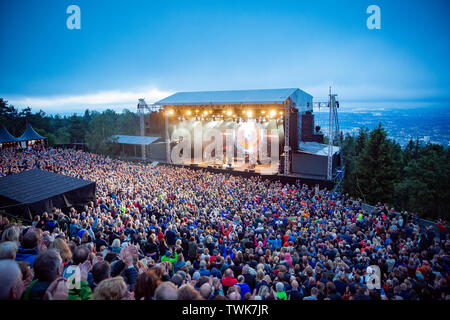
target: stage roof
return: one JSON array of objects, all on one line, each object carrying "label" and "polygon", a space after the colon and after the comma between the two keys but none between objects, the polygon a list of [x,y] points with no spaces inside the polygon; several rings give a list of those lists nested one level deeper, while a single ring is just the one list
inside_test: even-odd
[{"label": "stage roof", "polygon": [[178,92],[170,96],[154,103],[157,105],[218,105],[241,104],[281,104],[286,101],[290,96],[295,103],[297,100],[297,96],[302,95],[312,99],[312,96],[301,90],[296,88],[286,88],[282,89],[268,89],[246,90],[213,91],[185,92]]},{"label": "stage roof", "polygon": [[[322,144],[315,142],[300,142],[299,145],[299,149],[302,151],[313,154],[321,156],[328,156],[328,145],[326,144]],[[333,155],[339,152],[339,147],[333,145],[332,150]]]},{"label": "stage roof", "polygon": [[153,143],[161,138],[162,137],[157,137],[143,136],[145,137],[140,136],[136,136],[118,135],[115,135],[111,136],[111,139],[116,139],[117,137],[117,143],[123,144],[142,145],[148,145]]},{"label": "stage roof", "polygon": [[36,140],[47,139],[47,138],[40,135],[35,131],[29,123],[28,123],[24,132],[18,139],[18,140],[23,141]]},{"label": "stage roof", "polygon": [[0,143],[16,142],[20,141],[18,139],[11,135],[5,126],[3,125],[0,129]]}]

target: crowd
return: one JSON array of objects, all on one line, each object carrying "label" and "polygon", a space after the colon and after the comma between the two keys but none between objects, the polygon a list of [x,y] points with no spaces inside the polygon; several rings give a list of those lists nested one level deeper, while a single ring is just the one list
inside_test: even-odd
[{"label": "crowd", "polygon": [[0,151],[0,176],[37,168],[96,182],[96,201],[64,212],[59,208],[36,215],[29,225],[13,223],[4,215],[0,221],[0,299],[45,300],[58,299],[81,300],[91,299],[112,300],[326,300],[449,300],[449,257],[450,241],[444,220],[440,222],[438,238],[433,227],[421,228],[415,214],[403,213],[399,215],[385,205],[379,203],[373,212],[363,211],[360,200],[341,194],[297,184],[285,184],[254,177],[243,177],[178,167],[132,163],[74,150],[46,149],[21,151],[6,149]]}]

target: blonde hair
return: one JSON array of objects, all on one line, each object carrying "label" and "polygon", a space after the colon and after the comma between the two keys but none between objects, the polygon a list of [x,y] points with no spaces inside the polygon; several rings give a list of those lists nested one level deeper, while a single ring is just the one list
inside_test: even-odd
[{"label": "blonde hair", "polygon": [[69,261],[72,257],[72,253],[68,245],[64,239],[62,238],[57,238],[51,243],[50,247],[58,250],[63,261]]},{"label": "blonde hair", "polygon": [[120,239],[116,239],[118,238],[114,239],[111,246],[114,247],[119,247],[121,246],[121,242]]},{"label": "blonde hair", "polygon": [[263,270],[258,270],[257,273],[256,278],[258,281],[262,281],[264,278],[265,274]]},{"label": "blonde hair", "polygon": [[264,271],[265,267],[263,263],[258,263],[256,267],[257,271]]},{"label": "blonde hair", "polygon": [[92,300],[120,300],[124,298],[127,291],[127,287],[124,280],[120,275],[116,277],[110,278],[102,280],[94,291],[92,296]]},{"label": "blonde hair", "polygon": [[8,227],[7,229],[3,231],[1,240],[4,241],[13,241],[19,243],[19,239],[20,231],[19,227],[15,225]]}]

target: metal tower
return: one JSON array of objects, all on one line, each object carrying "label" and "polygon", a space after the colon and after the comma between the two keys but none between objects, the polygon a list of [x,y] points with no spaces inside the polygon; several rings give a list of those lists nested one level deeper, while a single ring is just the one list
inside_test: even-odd
[{"label": "metal tower", "polygon": [[[336,187],[340,186],[344,175],[345,168],[343,162],[342,147],[341,143],[338,116],[337,110],[339,107],[339,102],[336,100],[337,94],[331,94],[331,88],[330,86],[329,93],[329,102],[315,102],[313,105],[317,107],[329,107],[328,137],[327,179],[328,180],[336,182]],[[335,175],[333,172],[333,151],[335,143],[336,143],[340,150],[340,159],[341,167],[336,169]]]},{"label": "metal tower", "polygon": [[[150,106],[146,103],[144,98],[142,98],[137,101],[139,101],[137,106],[140,119],[140,136],[143,137],[145,136],[145,110],[150,111],[148,112],[156,111],[160,110],[160,107],[156,105],[152,104]],[[146,160],[146,155],[145,146],[143,142],[142,140],[141,147],[142,160]]]},{"label": "metal tower", "polygon": [[290,173],[290,150],[291,150],[289,138],[290,134],[290,101],[289,103],[285,105],[284,114],[284,132],[285,132],[284,136],[285,140],[284,151],[284,175],[289,175]]}]

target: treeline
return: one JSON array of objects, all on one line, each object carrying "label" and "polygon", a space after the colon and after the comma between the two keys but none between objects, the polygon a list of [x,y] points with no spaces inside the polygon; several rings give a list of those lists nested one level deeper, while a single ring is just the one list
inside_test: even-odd
[{"label": "treeline", "polygon": [[370,131],[366,128],[361,128],[357,135],[347,135],[341,137],[346,173],[344,181],[344,192],[362,199],[369,204],[386,203],[398,210],[420,213],[427,217],[433,218],[440,217],[447,217],[450,212],[450,149],[446,149],[441,145],[429,143],[425,145],[411,140],[403,150],[400,145],[393,140],[388,138],[385,130],[380,123],[377,128]]},{"label": "treeline", "polygon": [[[388,138],[385,129],[380,125],[371,131],[365,128],[360,129],[358,134],[341,136],[346,174],[343,184],[344,192],[361,199],[369,204],[386,203],[398,210],[404,210],[421,213],[429,217],[446,216],[450,213],[450,151],[442,146],[434,144],[421,145],[418,141],[411,141],[404,149],[396,142]],[[75,114],[70,116],[48,115],[42,111],[32,113],[30,107],[20,111],[0,98],[0,125],[5,124],[8,130],[16,137],[23,133],[27,120],[38,133],[47,137],[50,145],[77,143],[86,143],[89,151],[109,155],[119,155],[120,149],[117,144],[108,143],[107,138],[115,134],[140,135],[138,114],[127,110],[117,114],[113,109],[100,112],[87,110],[81,115]],[[156,128],[162,125],[162,120],[155,117],[151,127]]]},{"label": "treeline", "polygon": [[90,151],[109,155],[118,154],[117,145],[109,143],[107,139],[113,135],[117,134],[130,135],[139,135],[139,116],[135,113],[125,109],[121,114],[109,109],[102,112],[86,110],[82,115],[74,114],[70,116],[50,115],[41,110],[32,114],[31,108],[25,108],[20,111],[13,106],[8,104],[6,100],[0,98],[0,125],[5,125],[11,134],[17,137],[22,134],[28,121],[39,134],[47,137],[50,147],[59,144],[85,143]]}]

